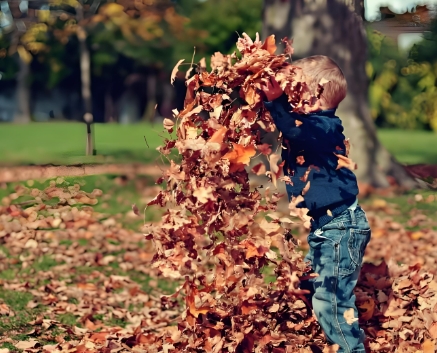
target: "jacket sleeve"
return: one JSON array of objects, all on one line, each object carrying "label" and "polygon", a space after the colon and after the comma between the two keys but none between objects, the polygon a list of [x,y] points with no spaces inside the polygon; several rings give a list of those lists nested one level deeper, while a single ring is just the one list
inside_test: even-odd
[{"label": "jacket sleeve", "polygon": [[273,119],[275,124],[278,129],[286,139],[291,140],[298,141],[305,140],[305,135],[304,131],[301,127],[296,125],[296,120],[302,121],[302,118],[297,113],[291,112],[291,107],[287,99],[285,94],[277,99],[271,102],[264,102],[265,107],[270,113]]},{"label": "jacket sleeve", "polygon": [[341,133],[343,129],[336,124],[331,118],[318,117],[313,115],[310,119],[297,113],[291,112],[291,107],[285,95],[283,95],[276,100],[269,102],[264,102],[265,106],[269,111],[277,128],[282,134],[284,138],[297,144],[303,148],[311,150],[313,149],[322,150],[328,148],[332,148],[331,144],[338,140],[339,137],[342,142],[343,140]]}]

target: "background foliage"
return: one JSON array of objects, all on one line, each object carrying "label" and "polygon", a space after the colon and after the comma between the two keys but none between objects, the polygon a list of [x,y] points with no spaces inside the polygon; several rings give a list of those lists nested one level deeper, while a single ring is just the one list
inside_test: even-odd
[{"label": "background foliage", "polygon": [[[234,51],[237,37],[244,31],[252,37],[262,29],[262,0],[180,0],[176,1],[166,0],[118,0],[114,2],[89,0],[48,0],[47,5],[36,12],[34,18],[26,22],[26,31],[19,34],[19,43],[14,42],[16,33],[10,14],[0,11],[2,26],[0,33],[0,87],[13,84],[19,71],[19,66],[14,58],[19,55],[31,61],[31,86],[48,90],[58,87],[80,87],[79,43],[77,38],[79,25],[86,29],[87,44],[90,49],[93,82],[97,82],[102,87],[119,86],[129,74],[147,72],[151,69],[160,70],[159,80],[167,80],[174,63],[183,58],[190,62],[195,47],[195,60],[209,56],[217,51],[229,53]],[[436,87],[437,69],[437,22],[433,22],[431,31],[407,53],[400,52],[395,44],[381,34],[368,29],[369,55],[367,70],[370,81],[369,99],[372,115],[377,125],[384,127],[437,130],[437,91]],[[78,19],[78,5],[84,8],[84,19]]]},{"label": "background foliage", "polygon": [[432,23],[431,32],[425,34],[422,41],[414,45],[408,53],[403,53],[398,50],[394,43],[377,32],[368,31],[369,45],[369,61],[366,69],[371,82],[369,92],[369,97],[372,115],[378,126],[395,127],[410,129],[428,129],[437,130],[437,45],[437,21]]}]

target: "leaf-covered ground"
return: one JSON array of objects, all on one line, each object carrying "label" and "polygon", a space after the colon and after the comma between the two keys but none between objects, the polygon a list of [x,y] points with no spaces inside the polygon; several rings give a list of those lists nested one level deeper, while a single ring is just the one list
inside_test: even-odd
[{"label": "leaf-covered ground", "polygon": [[[2,184],[0,190],[0,352],[28,351],[113,352],[131,351],[146,352],[151,333],[162,329],[174,334],[180,313],[174,309],[162,310],[159,298],[162,293],[172,293],[178,284],[158,278],[151,268],[153,248],[139,231],[143,218],[134,215],[131,208],[134,202],[142,213],[146,203],[157,194],[157,189],[152,180],[141,178],[130,180],[122,177],[95,176],[78,179],[60,178],[49,181]],[[362,201],[372,226],[373,237],[367,251],[357,296],[362,323],[368,334],[372,351],[384,351],[384,345],[396,339],[399,343],[398,352],[407,344],[419,352],[430,353],[435,351],[433,339],[437,339],[437,300],[432,275],[436,273],[437,249],[437,193],[427,191],[399,194],[393,191]],[[306,251],[305,230],[297,228],[293,232],[301,242],[302,252]],[[157,212],[149,209],[145,213],[146,220],[151,221],[158,218]]]}]

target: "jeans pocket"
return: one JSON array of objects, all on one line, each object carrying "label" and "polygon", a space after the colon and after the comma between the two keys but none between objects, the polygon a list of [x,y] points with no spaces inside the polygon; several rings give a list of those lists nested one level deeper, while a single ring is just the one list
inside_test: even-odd
[{"label": "jeans pocket", "polygon": [[353,263],[352,265],[356,268],[361,266],[365,250],[368,243],[370,239],[371,233],[371,229],[353,229],[353,227],[350,231],[350,236],[348,240],[348,249],[350,257]]}]

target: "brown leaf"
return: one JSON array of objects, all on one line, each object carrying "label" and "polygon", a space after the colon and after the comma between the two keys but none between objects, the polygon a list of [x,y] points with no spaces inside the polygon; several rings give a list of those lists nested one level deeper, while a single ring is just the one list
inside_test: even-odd
[{"label": "brown leaf", "polygon": [[360,316],[362,320],[366,321],[370,320],[373,316],[375,308],[375,303],[373,299],[372,298],[368,298],[368,299],[358,305],[358,307],[360,310]]},{"label": "brown leaf", "polygon": [[132,207],[132,211],[133,211],[135,215],[140,216],[139,210],[137,206],[135,205],[137,204],[133,204]]},{"label": "brown leaf", "polygon": [[346,168],[351,170],[355,170],[357,169],[357,165],[349,158],[339,154],[337,154],[333,153],[337,156],[338,160],[337,170],[341,168]]},{"label": "brown leaf", "polygon": [[266,172],[266,168],[264,164],[264,163],[261,162],[254,166],[251,171],[255,174],[258,175],[264,175]]}]

